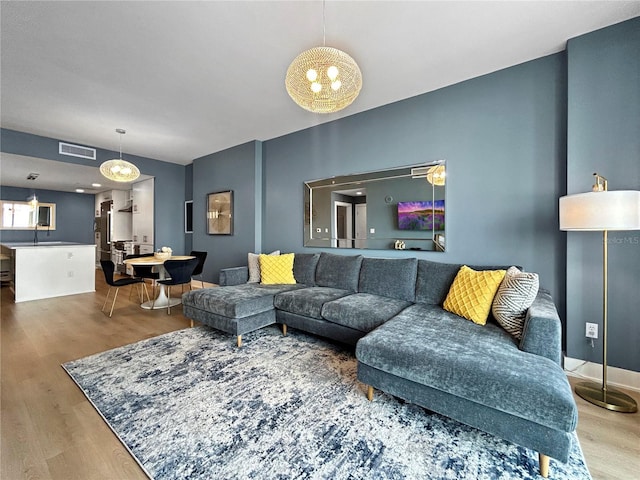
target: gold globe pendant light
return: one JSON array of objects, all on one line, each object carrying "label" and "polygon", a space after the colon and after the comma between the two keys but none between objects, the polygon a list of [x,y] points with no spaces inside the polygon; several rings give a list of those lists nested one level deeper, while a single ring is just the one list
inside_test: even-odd
[{"label": "gold globe pendant light", "polygon": [[114,159],[103,162],[100,167],[100,171],[102,175],[111,180],[118,182],[130,182],[136,179],[140,176],[140,171],[134,164],[122,159],[122,136],[127,132],[123,129],[116,129],[116,131],[120,136],[120,155],[119,159]]},{"label": "gold globe pendant light", "polygon": [[301,107],[314,113],[332,113],[343,109],[351,104],[359,94],[362,87],[362,77],[360,69],[354,59],[346,53],[338,49],[325,46],[324,1],[323,2],[323,46],[312,48],[301,53],[295,58],[288,68],[285,79],[286,90],[292,99]]}]

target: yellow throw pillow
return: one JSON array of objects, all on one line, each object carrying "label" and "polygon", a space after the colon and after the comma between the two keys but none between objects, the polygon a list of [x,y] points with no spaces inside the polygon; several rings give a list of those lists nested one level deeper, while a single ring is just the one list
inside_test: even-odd
[{"label": "yellow throw pillow", "polygon": [[505,275],[506,270],[498,270],[476,271],[464,265],[460,268],[450,289],[443,305],[444,309],[450,312],[470,320],[477,324],[485,325],[490,312],[494,297]]},{"label": "yellow throw pillow", "polygon": [[294,253],[277,255],[268,255],[262,254],[259,256],[261,283],[264,284],[295,284],[296,282],[293,273]]}]

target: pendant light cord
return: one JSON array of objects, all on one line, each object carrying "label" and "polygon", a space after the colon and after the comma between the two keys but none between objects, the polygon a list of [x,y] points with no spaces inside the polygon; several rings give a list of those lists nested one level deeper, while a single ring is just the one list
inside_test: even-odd
[{"label": "pendant light cord", "polygon": [[326,0],[323,0],[323,47],[326,46],[326,25],[325,10]]},{"label": "pendant light cord", "polygon": [[122,134],[123,136],[126,132],[126,130],[119,128],[117,128],[116,131],[119,135],[119,146],[120,156],[120,160],[122,160]]}]

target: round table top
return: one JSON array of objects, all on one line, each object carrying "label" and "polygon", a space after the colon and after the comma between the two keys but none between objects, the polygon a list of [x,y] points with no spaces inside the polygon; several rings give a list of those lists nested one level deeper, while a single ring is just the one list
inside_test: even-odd
[{"label": "round table top", "polygon": [[177,256],[172,256],[168,258],[158,258],[154,256],[150,256],[130,258],[124,260],[123,263],[133,265],[159,265],[163,264],[167,260],[186,260],[195,258],[197,257],[186,255],[179,255]]}]

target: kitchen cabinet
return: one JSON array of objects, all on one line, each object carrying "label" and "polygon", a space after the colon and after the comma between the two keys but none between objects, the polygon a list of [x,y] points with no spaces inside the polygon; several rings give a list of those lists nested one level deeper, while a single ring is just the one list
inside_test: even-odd
[{"label": "kitchen cabinet", "polygon": [[111,237],[112,241],[124,241],[132,239],[132,214],[127,210],[132,205],[128,203],[129,197],[129,192],[122,190],[112,190],[112,200]]},{"label": "kitchen cabinet", "polygon": [[145,250],[151,249],[153,252],[154,238],[154,179],[149,179],[140,182],[134,183],[132,190],[132,220],[133,242],[141,245],[141,250],[144,246]]}]

